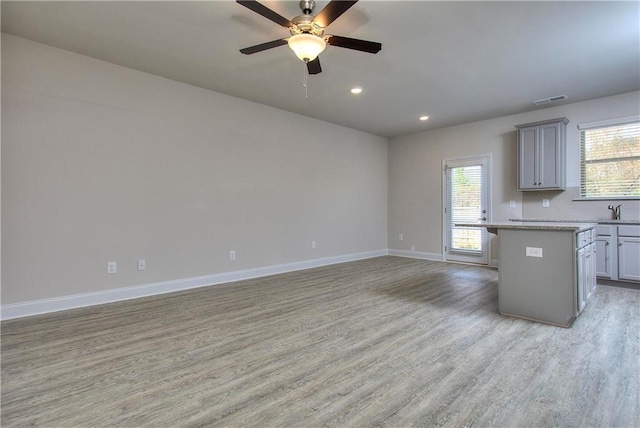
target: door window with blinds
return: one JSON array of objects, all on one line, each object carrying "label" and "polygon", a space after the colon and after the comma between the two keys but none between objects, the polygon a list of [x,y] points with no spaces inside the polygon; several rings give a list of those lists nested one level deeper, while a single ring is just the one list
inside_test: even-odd
[{"label": "door window with blinds", "polygon": [[640,123],[637,117],[579,125],[581,136],[581,198],[640,198]]}]

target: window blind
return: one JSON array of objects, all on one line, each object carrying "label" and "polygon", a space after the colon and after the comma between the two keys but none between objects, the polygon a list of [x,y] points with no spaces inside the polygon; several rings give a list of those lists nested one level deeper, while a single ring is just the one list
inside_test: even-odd
[{"label": "window blind", "polygon": [[581,131],[581,197],[590,198],[631,197],[640,197],[640,122],[636,122],[596,127],[584,127]]},{"label": "window blind", "polygon": [[[466,166],[454,167],[450,169],[451,179],[449,199],[450,203],[450,218],[452,224],[459,223],[481,223],[480,219],[483,215],[482,210],[482,165],[474,165],[472,166]],[[481,251],[482,247],[482,234],[480,229],[473,229],[452,226],[449,245],[452,250],[475,251]]]}]

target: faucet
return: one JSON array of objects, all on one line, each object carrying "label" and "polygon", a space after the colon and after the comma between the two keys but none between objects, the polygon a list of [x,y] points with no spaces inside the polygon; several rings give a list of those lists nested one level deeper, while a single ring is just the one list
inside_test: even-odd
[{"label": "faucet", "polygon": [[615,207],[613,205],[609,205],[607,209],[612,210],[613,214],[613,219],[616,220],[620,220],[621,218],[621,205],[619,205]]}]

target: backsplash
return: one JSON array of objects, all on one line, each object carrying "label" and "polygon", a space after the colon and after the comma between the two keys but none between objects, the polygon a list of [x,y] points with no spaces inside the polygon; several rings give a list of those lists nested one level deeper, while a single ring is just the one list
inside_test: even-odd
[{"label": "backsplash", "polygon": [[[615,200],[593,201],[575,201],[580,192],[580,187],[569,187],[564,191],[543,191],[523,192],[522,209],[522,218],[529,219],[558,220],[588,220],[611,219],[613,213],[606,207],[621,205],[621,220],[640,220],[640,200]],[[543,207],[543,199],[549,199],[549,207]]]}]

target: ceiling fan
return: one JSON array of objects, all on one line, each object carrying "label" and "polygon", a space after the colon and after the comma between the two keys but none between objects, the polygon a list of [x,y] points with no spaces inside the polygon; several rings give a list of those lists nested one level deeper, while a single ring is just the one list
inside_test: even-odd
[{"label": "ceiling fan", "polygon": [[357,0],[353,1],[333,0],[328,3],[326,7],[315,16],[313,16],[313,10],[316,2],[312,0],[305,0],[298,2],[303,14],[290,20],[280,15],[257,1],[251,0],[235,0],[240,4],[270,20],[286,28],[290,31],[291,36],[284,38],[241,49],[240,52],[247,55],[288,44],[297,56],[307,64],[308,74],[319,74],[322,70],[318,56],[325,48],[327,44],[334,46],[366,52],[375,54],[381,50],[381,43],[362,40],[339,36],[324,34],[325,29],[329,25],[355,4]]}]

